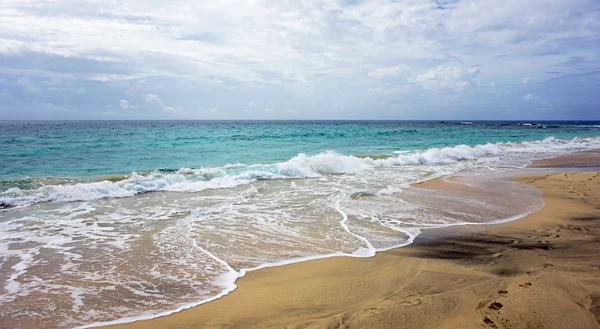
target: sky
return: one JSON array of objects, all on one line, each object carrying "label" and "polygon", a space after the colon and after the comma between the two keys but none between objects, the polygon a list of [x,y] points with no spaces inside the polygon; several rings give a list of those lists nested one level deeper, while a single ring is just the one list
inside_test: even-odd
[{"label": "sky", "polygon": [[0,119],[401,119],[471,119],[475,120],[510,119],[600,119],[600,0],[353,0],[312,1],[308,0],[185,1],[175,0],[0,0]]}]

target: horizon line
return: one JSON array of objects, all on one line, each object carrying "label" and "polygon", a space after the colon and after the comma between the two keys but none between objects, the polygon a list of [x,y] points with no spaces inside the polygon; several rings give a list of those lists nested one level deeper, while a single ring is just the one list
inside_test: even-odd
[{"label": "horizon line", "polygon": [[523,121],[542,122],[563,122],[567,121],[576,122],[589,122],[600,121],[600,117],[599,119],[0,119],[0,122],[4,122],[8,121],[15,122],[48,121],[46,122],[61,121],[131,121],[185,121],[211,121],[215,122],[220,121],[246,121],[250,122],[263,121],[374,121],[404,121],[411,122],[409,121],[436,122],[440,123],[447,122],[519,122]]}]

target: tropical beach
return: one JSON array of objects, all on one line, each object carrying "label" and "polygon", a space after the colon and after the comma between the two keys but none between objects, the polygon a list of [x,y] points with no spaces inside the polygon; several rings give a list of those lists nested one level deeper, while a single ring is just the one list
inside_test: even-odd
[{"label": "tropical beach", "polygon": [[[245,316],[217,318],[212,308],[243,299],[244,286],[258,278],[277,280],[248,293],[247,298],[280,294],[291,305],[274,297],[260,298],[316,317],[334,314],[329,305],[337,305],[339,314],[350,312],[349,305],[369,303],[389,293],[430,260],[410,255],[434,237],[512,223],[548,207],[543,188],[513,180],[521,175],[595,170],[600,142],[595,122],[560,122],[525,125],[515,122],[474,122],[470,124],[402,121],[243,122],[5,122],[1,131],[4,160],[0,196],[0,249],[3,261],[0,266],[0,322],[4,328],[85,328],[127,323],[141,325],[147,320],[165,321],[188,314],[207,314],[209,323],[190,324],[204,326],[215,321],[246,323]],[[452,244],[439,246],[446,256],[480,263],[476,253],[484,247],[469,243],[454,251]],[[335,299],[324,301],[313,294],[324,290],[323,284],[336,289],[324,295]],[[532,246],[515,235],[510,242],[511,247]],[[536,248],[547,248],[552,239],[545,237],[535,241]],[[273,159],[296,153],[299,147],[306,151],[281,162]],[[202,156],[207,148],[218,151],[208,161]],[[262,145],[270,145],[268,153],[252,152]],[[360,290],[344,292],[344,286],[360,286]],[[287,319],[276,313],[263,319]],[[447,271],[475,269],[460,265]],[[271,311],[247,309],[252,315]],[[141,170],[126,174],[132,164]],[[148,170],[143,167],[161,165],[161,169]],[[350,154],[323,149],[324,145]],[[262,291],[278,286],[278,293]],[[450,266],[446,260],[434,266]],[[245,163],[235,161],[248,155]],[[380,294],[369,298],[368,291]],[[257,322],[256,328],[270,325]],[[313,291],[303,296],[299,291]]]},{"label": "tropical beach", "polygon": [[0,0],[0,329],[173,328],[369,328],[374,329],[423,328],[600,329],[599,249],[600,111],[600,2],[596,0],[314,0],[294,1]]},{"label": "tropical beach", "polygon": [[[545,203],[542,209],[522,219],[499,225],[428,230],[410,246],[383,252],[372,258],[362,259],[340,257],[311,261],[251,272],[237,282],[237,290],[219,300],[166,317],[113,326],[109,328],[401,328],[600,328],[600,196],[596,193],[600,188],[600,172],[571,172],[569,167],[597,167],[600,163],[600,155],[594,152],[576,156],[542,160],[535,165],[562,168],[560,173],[520,175],[514,178],[516,182],[533,186],[541,191]],[[430,189],[453,189],[452,183],[434,181],[424,183]]]}]

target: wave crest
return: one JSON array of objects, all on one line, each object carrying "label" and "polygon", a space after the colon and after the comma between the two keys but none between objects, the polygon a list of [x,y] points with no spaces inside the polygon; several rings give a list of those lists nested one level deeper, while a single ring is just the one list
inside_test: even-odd
[{"label": "wave crest", "polygon": [[284,162],[273,164],[261,164],[247,165],[238,163],[216,168],[202,168],[198,169],[184,168],[169,172],[154,172],[146,174],[133,173],[123,180],[106,179],[101,181],[71,184],[46,185],[35,189],[25,190],[16,187],[0,192],[0,205],[23,206],[41,202],[55,202],[86,201],[95,199],[129,197],[137,194],[158,191],[183,192],[197,192],[208,189],[229,188],[264,179],[304,178],[321,177],[333,174],[353,174],[373,170],[377,168],[410,165],[436,165],[453,163],[466,160],[476,160],[490,156],[527,154],[550,155],[583,150],[600,148],[600,138],[577,138],[570,140],[561,140],[550,137],[539,141],[512,143],[490,143],[472,146],[464,145],[415,151],[399,151],[393,156],[383,158],[377,157],[373,158],[339,154],[333,151],[328,151],[314,155],[300,154]]}]

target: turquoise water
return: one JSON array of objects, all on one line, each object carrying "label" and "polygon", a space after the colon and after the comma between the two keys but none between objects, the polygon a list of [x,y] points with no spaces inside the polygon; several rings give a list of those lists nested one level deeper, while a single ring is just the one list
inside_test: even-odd
[{"label": "turquoise water", "polygon": [[[209,302],[236,289],[235,281],[251,270],[325,257],[373,257],[377,252],[408,245],[425,229],[453,225],[473,225],[513,221],[541,208],[543,204],[539,191],[529,186],[494,178],[508,176],[537,159],[600,148],[600,122],[395,122],[391,121],[255,122],[136,121],[118,122],[8,122],[0,122],[0,328],[79,328],[151,318]],[[463,188],[450,191],[433,191],[413,186],[416,182],[453,175]]]},{"label": "turquoise water", "polygon": [[[451,122],[444,124],[437,122],[368,121],[329,121],[309,122],[287,121],[172,121],[66,121],[58,122],[32,121],[22,122],[6,121],[0,123],[0,177],[2,181],[22,179],[28,177],[70,177],[95,176],[187,168],[218,167],[228,164],[267,164],[288,160],[300,153],[312,155],[329,150],[344,154],[365,154],[370,155],[391,154],[395,151],[410,151],[463,144],[470,145],[501,142],[514,142],[540,140],[551,136],[560,139],[593,136],[600,134],[600,122],[474,122],[470,125]],[[518,125],[524,123],[532,126]]]}]

